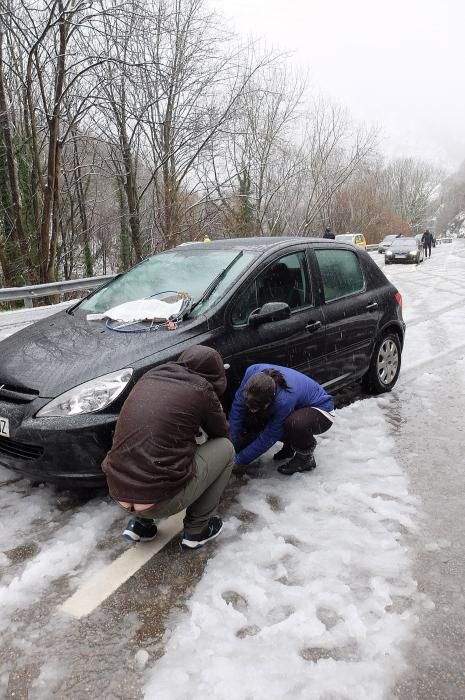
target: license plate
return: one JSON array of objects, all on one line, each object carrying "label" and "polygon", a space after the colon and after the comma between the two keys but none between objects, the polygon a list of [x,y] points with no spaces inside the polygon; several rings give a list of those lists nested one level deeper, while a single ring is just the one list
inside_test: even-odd
[{"label": "license plate", "polygon": [[408,256],[404,255],[397,255],[395,257],[400,259],[404,259]]},{"label": "license plate", "polygon": [[0,436],[7,437],[11,436],[10,435],[9,428],[9,420],[8,418],[0,417]]}]

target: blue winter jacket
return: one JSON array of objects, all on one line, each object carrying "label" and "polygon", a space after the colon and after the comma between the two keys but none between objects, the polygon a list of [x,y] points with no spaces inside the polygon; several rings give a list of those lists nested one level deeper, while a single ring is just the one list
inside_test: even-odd
[{"label": "blue winter jacket", "polygon": [[264,453],[282,438],[284,421],[293,411],[305,407],[315,407],[328,412],[334,410],[334,402],[332,397],[316,382],[298,371],[282,366],[267,364],[255,364],[248,368],[236,393],[229,416],[232,441],[236,445],[240,437],[248,410],[243,396],[245,385],[253,375],[266,369],[277,369],[282,373],[290,390],[278,388],[277,393],[270,407],[270,420],[258,438],[236,455],[236,464],[248,464]]}]

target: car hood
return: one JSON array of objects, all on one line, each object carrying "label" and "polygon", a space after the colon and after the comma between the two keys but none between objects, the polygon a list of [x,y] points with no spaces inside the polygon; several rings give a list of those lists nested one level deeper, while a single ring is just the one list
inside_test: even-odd
[{"label": "car hood", "polygon": [[0,342],[0,385],[39,394],[42,398],[53,398],[67,390],[84,382],[107,373],[128,367],[134,367],[144,359],[176,345],[201,332],[202,322],[197,319],[186,323],[174,331],[160,330],[147,333],[121,333],[107,329],[104,321],[88,321],[83,314],[70,314],[65,311],[41,320]]},{"label": "car hood", "polygon": [[394,242],[390,247],[390,251],[397,253],[407,253],[411,251],[415,251],[419,248],[414,244],[408,245],[396,245]]}]

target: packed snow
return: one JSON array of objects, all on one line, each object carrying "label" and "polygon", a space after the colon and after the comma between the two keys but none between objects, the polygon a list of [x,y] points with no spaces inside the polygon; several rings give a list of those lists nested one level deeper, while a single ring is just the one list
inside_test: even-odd
[{"label": "packed snow", "polygon": [[[339,411],[335,426],[320,439],[317,473],[276,478],[274,468],[269,478],[253,479],[242,489],[237,507],[228,514],[224,539],[190,602],[190,613],[180,622],[167,642],[166,654],[156,666],[147,687],[146,697],[158,700],[185,700],[210,696],[218,700],[278,700],[303,697],[316,698],[341,697],[375,700],[383,697],[386,681],[402,668],[402,645],[409,637],[416,616],[411,605],[418,598],[407,551],[402,543],[402,531],[413,529],[416,500],[409,495],[406,477],[392,456],[393,446],[384,415],[391,397],[360,402]],[[242,528],[239,517],[241,509],[254,514],[252,527]]]},{"label": "packed snow", "polygon": [[[405,669],[405,652],[421,614],[426,614],[435,604],[416,589],[406,535],[415,531],[422,516],[421,504],[410,489],[391,424],[405,388],[415,382],[425,399],[439,384],[438,374],[448,362],[465,362],[464,248],[461,240],[434,250],[432,258],[419,266],[391,266],[385,271],[403,295],[407,334],[400,380],[392,394],[358,401],[338,411],[334,427],[318,440],[316,472],[288,477],[280,476],[267,456],[256,476],[245,481],[233,506],[225,513],[225,531],[211,548],[211,558],[184,611],[173,613],[167,623],[163,656],[154,662],[149,644],[133,656],[134,669],[145,679],[146,700],[203,700],[207,695],[217,700],[298,700],[385,700],[400,673]],[[25,663],[37,663],[41,644],[49,650],[29,688],[29,698],[60,697],[60,683],[70,672],[68,665],[59,661],[69,625],[56,610],[69,594],[124,548],[119,539],[121,515],[116,506],[99,498],[67,510],[51,487],[34,488],[0,467],[0,626],[4,645],[16,651],[0,656],[0,687],[6,687],[15,654]],[[134,629],[135,622],[122,612],[120,630],[106,653],[120,654],[125,630]],[[430,551],[447,546],[447,542],[430,541]],[[29,618],[36,611],[36,619],[32,627]],[[70,665],[74,650],[67,650]],[[381,264],[382,256],[372,255]]]}]

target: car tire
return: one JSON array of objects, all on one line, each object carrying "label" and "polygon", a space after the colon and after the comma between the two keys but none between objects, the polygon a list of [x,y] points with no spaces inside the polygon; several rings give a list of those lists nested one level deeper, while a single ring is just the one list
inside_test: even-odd
[{"label": "car tire", "polygon": [[401,346],[399,338],[397,334],[392,331],[384,334],[381,338],[376,341],[369,368],[363,379],[364,388],[370,393],[375,394],[379,394],[390,391],[396,383],[399,375],[401,364]]}]

